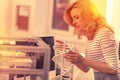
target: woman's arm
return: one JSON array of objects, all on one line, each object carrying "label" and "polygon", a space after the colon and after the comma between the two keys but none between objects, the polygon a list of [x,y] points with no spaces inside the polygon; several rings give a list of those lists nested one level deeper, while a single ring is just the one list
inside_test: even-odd
[{"label": "woman's arm", "polygon": [[89,67],[93,68],[99,71],[100,72],[111,74],[115,74],[117,71],[112,69],[105,63],[100,62],[89,59],[82,56],[78,53],[70,51],[70,52],[65,55],[64,57],[69,61],[75,65],[81,70],[85,72],[87,72],[89,69]]},{"label": "woman's arm", "polygon": [[80,64],[75,64],[78,68],[84,72],[88,72],[89,71],[89,67],[86,65],[82,63],[78,63]]},{"label": "woman's arm", "polygon": [[100,62],[88,59],[85,58],[82,63],[83,64],[87,66],[91,66],[90,67],[95,69],[99,71],[104,73],[113,74],[117,73],[117,71],[112,69],[105,63]]}]

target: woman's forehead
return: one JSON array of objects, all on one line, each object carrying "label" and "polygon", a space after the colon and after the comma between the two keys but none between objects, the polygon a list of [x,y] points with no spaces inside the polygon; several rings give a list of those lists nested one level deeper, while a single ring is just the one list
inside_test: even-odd
[{"label": "woman's forehead", "polygon": [[76,7],[72,8],[70,12],[72,16],[73,14],[76,15],[74,14],[78,15],[79,14],[80,16],[81,10],[79,8]]}]

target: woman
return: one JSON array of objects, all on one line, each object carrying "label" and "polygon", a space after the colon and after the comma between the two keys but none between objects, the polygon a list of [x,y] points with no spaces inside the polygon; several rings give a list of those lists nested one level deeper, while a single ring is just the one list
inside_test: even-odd
[{"label": "woman", "polygon": [[111,27],[107,24],[105,18],[101,16],[97,10],[95,5],[89,0],[78,0],[66,8],[65,12],[64,13],[64,20],[66,23],[74,28],[74,34],[78,36],[78,40],[82,35],[85,35],[86,36],[88,40],[86,49],[85,51],[86,57],[82,57],[79,53],[72,51],[68,52],[64,57],[69,61],[75,65],[80,69],[85,72],[87,72],[89,69],[89,67],[93,68],[95,79],[96,80],[119,80],[117,75],[118,67],[118,61],[117,46],[117,42],[114,37],[114,32]]}]

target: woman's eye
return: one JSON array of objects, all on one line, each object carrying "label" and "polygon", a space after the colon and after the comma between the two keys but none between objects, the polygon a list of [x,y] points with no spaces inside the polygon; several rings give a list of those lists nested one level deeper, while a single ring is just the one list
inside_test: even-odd
[{"label": "woman's eye", "polygon": [[79,19],[79,16],[74,16],[75,19]]}]

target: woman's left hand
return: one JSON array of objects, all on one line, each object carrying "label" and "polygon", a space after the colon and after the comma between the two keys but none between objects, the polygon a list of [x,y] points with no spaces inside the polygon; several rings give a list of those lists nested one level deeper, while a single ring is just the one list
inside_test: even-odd
[{"label": "woman's left hand", "polygon": [[84,61],[85,58],[80,54],[76,52],[70,51],[68,53],[64,54],[64,58],[68,60],[69,61],[74,64],[78,64]]}]

